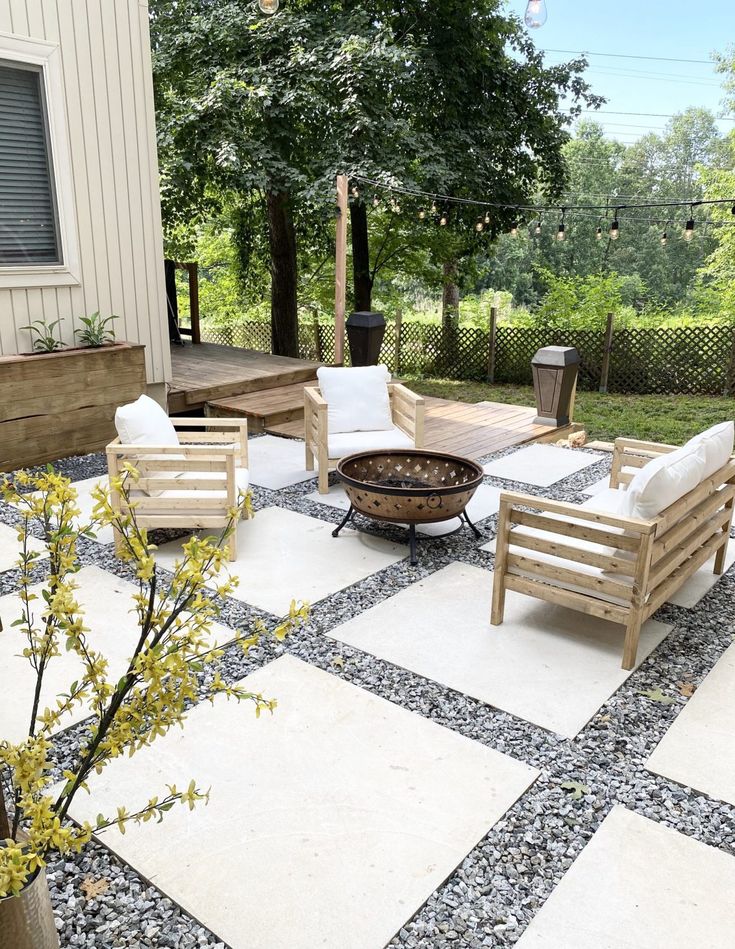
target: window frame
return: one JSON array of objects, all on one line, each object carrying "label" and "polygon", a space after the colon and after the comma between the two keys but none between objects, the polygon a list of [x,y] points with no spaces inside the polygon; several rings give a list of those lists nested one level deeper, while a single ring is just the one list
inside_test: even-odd
[{"label": "window frame", "polygon": [[74,184],[69,142],[67,132],[64,87],[61,65],[60,47],[56,44],[0,32],[0,61],[22,68],[30,68],[39,71],[41,87],[41,98],[47,131],[51,187],[55,200],[55,212],[57,224],[57,242],[60,258],[60,263],[0,266],[0,289],[73,286],[80,284],[79,249],[76,222]]}]

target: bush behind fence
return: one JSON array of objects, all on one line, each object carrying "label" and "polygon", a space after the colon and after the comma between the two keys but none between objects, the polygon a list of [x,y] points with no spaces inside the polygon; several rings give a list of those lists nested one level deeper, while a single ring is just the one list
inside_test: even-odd
[{"label": "bush behind fence", "polygon": [[[398,328],[395,323],[387,326],[380,359],[396,374],[429,376],[470,381],[490,380],[500,384],[531,384],[531,360],[539,348],[551,345],[576,346],[581,358],[579,387],[589,390],[600,388],[605,352],[605,333],[593,330],[568,330],[552,328],[498,326],[492,351],[490,331],[474,327],[462,327],[450,331],[437,324],[405,322]],[[717,325],[664,328],[621,329],[614,331],[610,353],[607,388],[609,392],[628,393],[735,395],[735,327]],[[202,340],[267,352],[271,349],[270,325],[262,322],[244,322],[232,327],[202,327]],[[334,361],[334,326],[327,324],[301,323],[299,331],[300,357],[328,362]]]}]

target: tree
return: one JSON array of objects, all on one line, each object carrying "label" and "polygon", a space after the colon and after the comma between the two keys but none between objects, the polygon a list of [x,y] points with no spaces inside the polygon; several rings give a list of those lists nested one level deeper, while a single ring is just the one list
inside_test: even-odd
[{"label": "tree", "polygon": [[223,203],[223,196],[236,195],[242,203],[256,194],[265,210],[269,242],[273,352],[297,356],[297,218],[322,223],[333,213],[333,180],[349,161],[350,152],[365,151],[378,162],[386,148],[393,154],[407,145],[406,116],[386,102],[386,92],[411,79],[409,41],[397,44],[391,32],[358,5],[291,0],[276,17],[260,16],[256,5],[235,0],[154,0],[151,6],[155,74],[163,184],[164,219],[170,229],[188,215],[201,215]]}]

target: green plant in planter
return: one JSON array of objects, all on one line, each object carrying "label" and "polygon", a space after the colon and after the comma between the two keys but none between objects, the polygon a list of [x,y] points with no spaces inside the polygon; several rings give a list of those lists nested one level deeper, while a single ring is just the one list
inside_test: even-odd
[{"label": "green plant in planter", "polygon": [[81,343],[90,347],[99,347],[115,341],[115,333],[112,324],[118,318],[115,314],[105,318],[97,311],[88,317],[80,317],[81,321],[84,325],[84,329],[76,330],[75,334]]},{"label": "green plant in planter", "polygon": [[62,321],[60,318],[50,322],[45,319],[38,320],[20,328],[30,331],[32,341],[32,347],[34,352],[45,353],[49,353],[57,351],[63,348],[63,343],[61,339],[56,337],[55,333],[56,327],[60,325]]},{"label": "green plant in planter", "polygon": [[[24,636],[23,654],[35,671],[35,688],[28,717],[28,735],[20,744],[0,739],[0,777],[11,792],[6,798],[0,781],[0,940],[2,945],[3,906],[12,906],[52,854],[78,853],[95,833],[116,824],[123,833],[128,823],[160,819],[177,803],[193,806],[209,797],[193,780],[185,789],[173,788],[127,807],[122,804],[114,815],[99,815],[93,824],[74,825],[66,818],[75,796],[93,774],[100,772],[116,757],[133,754],[184,721],[188,704],[204,697],[212,700],[217,694],[253,704],[256,715],[275,708],[276,702],[225,681],[215,667],[223,650],[209,648],[209,632],[219,610],[208,589],[212,583],[218,596],[228,596],[237,580],[218,577],[226,558],[225,542],[241,517],[249,511],[249,496],[231,510],[229,524],[218,539],[193,537],[186,543],[169,579],[159,574],[147,533],[136,524],[134,505],[129,515],[112,508],[108,490],[97,488],[92,525],[80,530],[73,525],[79,515],[76,492],[68,480],[50,468],[37,476],[22,472],[0,483],[0,497],[20,508],[22,520],[18,528],[21,614],[13,624]],[[76,595],[75,576],[81,567],[76,552],[77,538],[102,525],[112,525],[120,531],[123,543],[122,557],[132,566],[138,581],[132,604],[140,629],[123,676],[110,677],[107,659],[92,647]],[[54,769],[53,734],[70,710],[84,704],[92,716],[72,764],[60,775]],[[40,698],[46,671],[63,649],[77,654],[82,672],[51,707],[41,708]],[[41,527],[48,557],[46,578],[37,593],[33,573],[44,563],[29,544],[33,525]],[[280,640],[306,617],[307,607],[293,603],[289,615],[273,632]],[[129,465],[113,486],[126,499],[139,474]],[[261,623],[251,633],[237,632],[235,640],[246,653],[266,630]],[[214,675],[201,687],[197,677],[207,663],[215,664]]]}]

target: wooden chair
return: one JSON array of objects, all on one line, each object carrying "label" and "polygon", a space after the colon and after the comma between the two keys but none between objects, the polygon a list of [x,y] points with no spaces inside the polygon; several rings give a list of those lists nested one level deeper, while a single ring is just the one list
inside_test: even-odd
[{"label": "wooden chair", "polygon": [[[635,666],[641,626],[687,579],[714,555],[714,574],[723,572],[735,497],[735,456],[725,465],[652,519],[641,519],[513,492],[501,493],[492,602],[491,623],[498,626],[503,620],[506,589],[528,595],[624,625],[625,631],[622,667],[628,671]],[[672,446],[621,438],[615,441],[610,487],[616,489],[629,483],[640,468],[657,456],[677,450]]]},{"label": "wooden chair", "polygon": [[[171,418],[173,425],[180,438],[180,445],[156,445],[122,444],[118,437],[106,447],[110,481],[120,474],[123,464],[128,462],[140,472],[140,479],[131,489],[130,501],[134,506],[137,523],[143,528],[224,529],[229,521],[230,511],[237,505],[239,494],[248,490],[248,444],[246,419]],[[235,561],[237,553],[236,531],[232,531],[228,543],[229,561]],[[111,485],[112,506],[126,511],[123,499]],[[121,533],[115,529],[115,546],[119,554],[122,541]]]},{"label": "wooden chair", "polygon": [[355,452],[375,449],[422,448],[424,441],[425,402],[423,398],[399,383],[387,383],[394,431],[384,431],[329,434],[327,401],[323,398],[319,387],[306,387],[304,391],[305,399],[305,465],[307,471],[313,471],[316,458],[319,475],[319,493],[328,494],[328,472],[342,457]]}]

